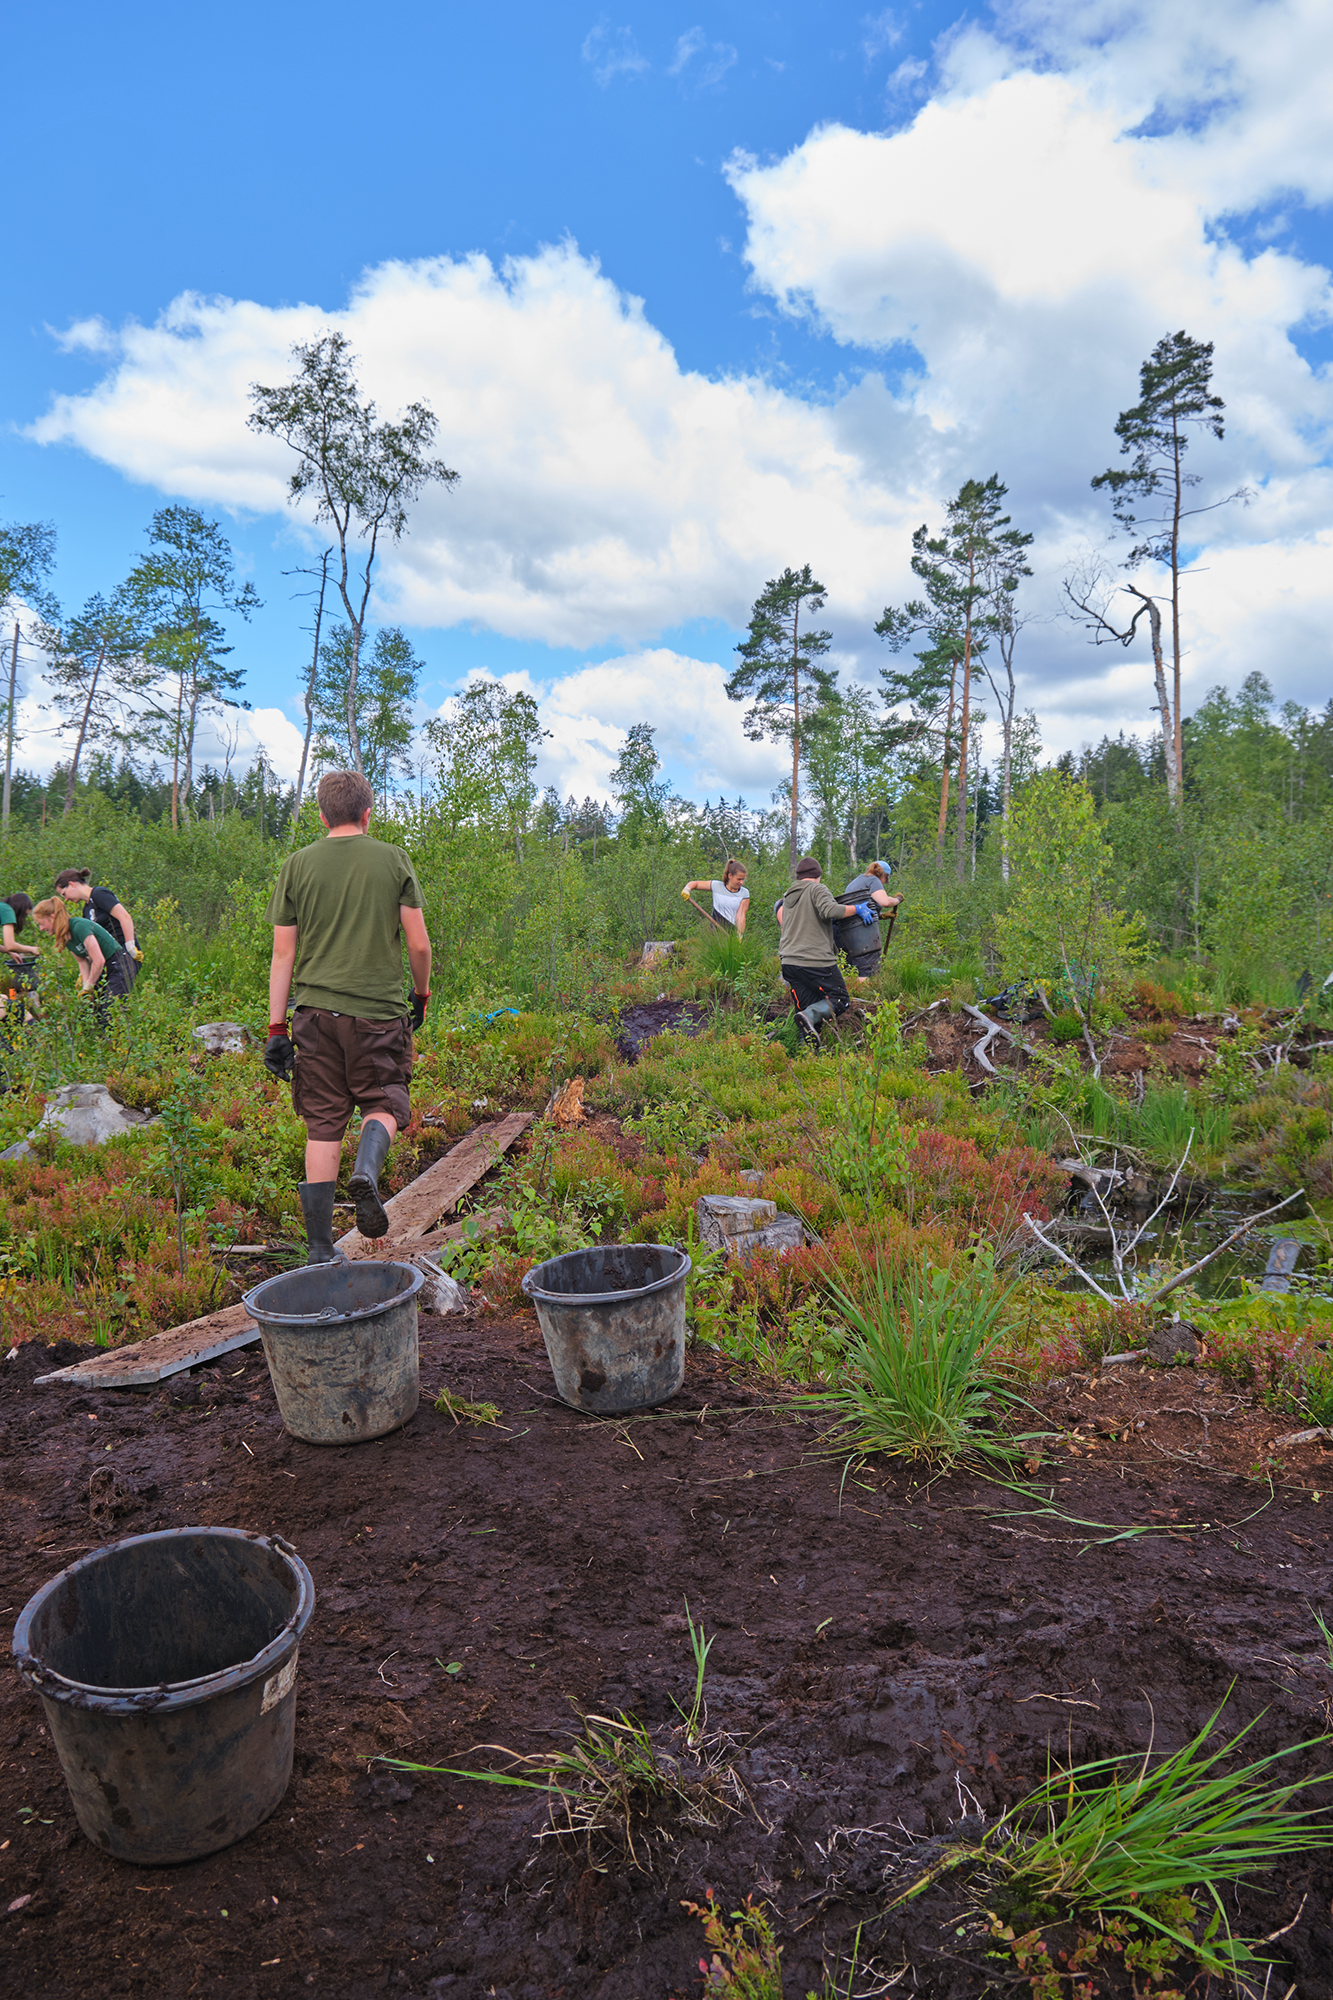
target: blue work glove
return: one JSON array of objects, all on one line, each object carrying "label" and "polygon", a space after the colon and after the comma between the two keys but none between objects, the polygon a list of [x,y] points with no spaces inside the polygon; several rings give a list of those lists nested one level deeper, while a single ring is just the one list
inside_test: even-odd
[{"label": "blue work glove", "polygon": [[290,1038],[284,1033],[272,1033],[269,1038],[265,1048],[263,1060],[267,1071],[279,1081],[290,1082],[294,1074],[294,1049]]},{"label": "blue work glove", "polygon": [[874,906],[869,902],[859,902],[854,909],[864,925],[872,925],[876,920],[876,912]]}]

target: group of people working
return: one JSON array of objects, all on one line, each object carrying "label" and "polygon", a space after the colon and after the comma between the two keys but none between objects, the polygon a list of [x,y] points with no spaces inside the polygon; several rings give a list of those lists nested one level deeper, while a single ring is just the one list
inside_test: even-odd
[{"label": "group of people working", "polygon": [[[843,889],[840,900],[823,884],[821,866],[808,854],[797,863],[793,885],[773,907],[780,929],[780,965],[783,978],[792,992],[801,1039],[817,1039],[821,1022],[845,1011],[852,1003],[837,958],[842,954],[860,978],[870,978],[877,969],[883,953],[879,925],[883,915],[895,912],[902,898],[887,894],[889,866],[874,860]],[[744,865],[733,859],[727,861],[721,880],[691,880],[681,892],[690,901],[694,890],[710,890],[714,920],[744,934],[749,897]]]},{"label": "group of people working", "polygon": [[112,888],[92,884],[92,871],[67,869],[56,877],[55,894],[37,903],[24,891],[10,891],[0,899],[0,952],[7,972],[10,1006],[22,1002],[27,1016],[36,1011],[38,945],[21,940],[28,921],[75,957],[82,994],[90,996],[97,1024],[104,1029],[108,1026],[112,1003],[129,995],[143,957],[130,912]]}]

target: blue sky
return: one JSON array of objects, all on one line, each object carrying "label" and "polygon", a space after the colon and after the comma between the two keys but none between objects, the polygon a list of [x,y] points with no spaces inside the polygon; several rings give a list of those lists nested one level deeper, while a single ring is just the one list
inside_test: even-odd
[{"label": "blue sky", "polygon": [[[304,643],[289,570],[315,545],[282,504],[279,462],[244,431],[244,385],[277,377],[290,340],[342,323],[384,408],[423,394],[441,415],[441,447],[463,475],[386,569],[383,611],[406,623],[425,662],[428,707],[478,667],[525,679],[550,707],[549,778],[580,791],[598,783],[630,721],[651,719],[682,787],[765,796],[781,756],[746,745],[719,686],[750,601],[776,568],[812,559],[830,587],[829,620],[844,673],[874,680],[873,616],[909,588],[910,532],[968,475],[998,469],[1040,552],[1023,691],[1053,747],[1148,721],[1145,662],[1092,656],[1057,612],[1061,571],[1109,526],[1087,483],[1114,455],[1111,427],[1155,338],[1179,325],[1214,341],[1232,423],[1205,476],[1255,486],[1257,505],[1219,517],[1191,608],[1197,690],[1262,664],[1283,695],[1321,702],[1333,688],[1328,656],[1330,131],[1327,14],[1302,0],[1105,9],[1099,0],[964,11],[949,7],[384,6],[372,16],[337,1],[320,9],[49,6],[10,17],[5,38],[13,89],[0,136],[9,203],[0,330],[0,516],[57,523],[60,596],[70,605],[125,574],[154,507],[182,497],[221,515],[266,607],[234,636],[263,739],[283,753]],[[23,756],[51,754],[35,727]]]}]

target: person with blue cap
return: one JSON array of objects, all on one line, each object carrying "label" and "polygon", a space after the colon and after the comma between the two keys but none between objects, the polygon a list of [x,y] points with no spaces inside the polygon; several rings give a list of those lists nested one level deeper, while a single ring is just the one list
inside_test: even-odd
[{"label": "person with blue cap", "polygon": [[869,903],[876,912],[877,920],[873,927],[867,927],[859,917],[839,924],[835,934],[838,948],[861,978],[870,979],[881,964],[883,935],[879,927],[885,912],[891,917],[901,903],[901,897],[887,894],[890,865],[875,859],[842,890],[842,900],[848,904]]}]

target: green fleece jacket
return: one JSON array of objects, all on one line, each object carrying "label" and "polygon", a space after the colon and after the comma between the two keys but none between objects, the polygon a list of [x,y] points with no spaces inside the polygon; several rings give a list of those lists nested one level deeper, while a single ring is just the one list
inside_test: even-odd
[{"label": "green fleece jacket", "polygon": [[844,906],[821,881],[801,878],[783,896],[779,960],[785,964],[826,967],[837,963],[833,926],[842,916]]}]

